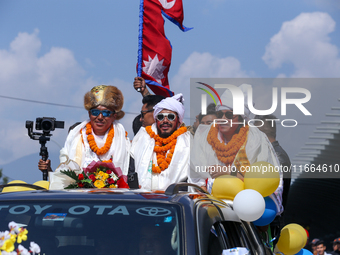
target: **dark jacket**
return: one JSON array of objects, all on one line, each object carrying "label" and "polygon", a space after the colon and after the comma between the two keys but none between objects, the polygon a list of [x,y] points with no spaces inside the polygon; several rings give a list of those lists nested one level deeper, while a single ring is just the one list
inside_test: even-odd
[{"label": "dark jacket", "polygon": [[281,166],[283,170],[283,192],[282,197],[283,201],[283,207],[285,208],[287,202],[291,179],[291,163],[288,155],[285,150],[281,147],[278,141],[275,141],[271,143],[275,151]]}]

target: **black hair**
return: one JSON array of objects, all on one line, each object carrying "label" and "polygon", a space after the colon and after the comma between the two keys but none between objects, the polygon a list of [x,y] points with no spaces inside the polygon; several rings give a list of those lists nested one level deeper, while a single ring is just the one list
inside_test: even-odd
[{"label": "black hair", "polygon": [[143,96],[142,103],[145,104],[148,109],[155,106],[158,103],[162,100],[166,98],[165,97],[160,95],[148,95],[144,97]]},{"label": "black hair", "polygon": [[215,112],[216,111],[216,107],[215,103],[210,103],[207,107],[207,112]]},{"label": "black hair", "polygon": [[132,125],[132,127],[134,135],[136,135],[141,127],[142,127],[142,122],[140,121],[141,115],[140,113],[139,115],[134,118]]},{"label": "black hair", "polygon": [[321,245],[321,243],[324,247],[325,246],[325,242],[322,240],[320,240],[316,242],[315,245],[316,246]]},{"label": "black hair", "polygon": [[202,119],[202,118],[207,115],[216,115],[216,109],[215,111],[216,105],[214,103],[210,103],[207,107],[207,113],[205,115],[201,113],[199,113],[198,118],[200,124]]},{"label": "black hair", "polygon": [[207,111],[207,114],[204,115],[200,113],[198,116],[199,123],[201,123],[202,120],[204,116],[211,115],[215,115],[217,118],[216,111]]}]

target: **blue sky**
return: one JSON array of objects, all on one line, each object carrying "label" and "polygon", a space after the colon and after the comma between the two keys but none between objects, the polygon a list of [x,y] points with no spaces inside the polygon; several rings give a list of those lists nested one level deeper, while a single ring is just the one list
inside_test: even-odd
[{"label": "blue sky", "polygon": [[[80,0],[38,0],[22,1],[0,0],[0,72],[1,96],[12,97],[75,106],[74,108],[54,106],[7,99],[0,96],[0,115],[1,122],[0,167],[33,153],[39,154],[39,143],[28,138],[26,134],[25,121],[45,116],[54,117],[65,122],[66,129],[53,131],[52,141],[47,144],[52,158],[58,158],[58,152],[66,137],[68,127],[77,121],[81,121],[87,119],[87,113],[82,107],[83,94],[94,86],[101,84],[110,84],[119,87],[125,95],[124,109],[127,113],[122,122],[132,139],[131,123],[134,117],[141,109],[141,97],[132,87],[133,79],[136,75],[139,1],[128,1]],[[339,31],[340,17],[340,2],[335,0],[183,0],[184,10],[184,26],[195,28],[184,33],[171,23],[166,21],[165,31],[173,46],[172,63],[169,74],[171,88],[177,93],[182,92],[189,106],[189,78],[245,77],[253,78],[264,77],[338,78],[340,73],[340,58],[339,53],[340,43]],[[300,148],[308,137],[307,133],[295,147]],[[16,179],[15,173],[4,170],[7,175]],[[187,110],[185,123],[192,124]],[[292,158],[295,152],[288,152]],[[55,167],[59,162],[53,162]]]}]

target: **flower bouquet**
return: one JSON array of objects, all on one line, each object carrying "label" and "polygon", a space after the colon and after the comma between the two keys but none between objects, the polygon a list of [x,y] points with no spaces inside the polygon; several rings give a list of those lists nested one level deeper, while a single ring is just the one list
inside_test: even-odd
[{"label": "flower bouquet", "polygon": [[23,245],[19,244],[17,248],[15,248],[15,242],[19,243],[22,243],[22,241],[26,241],[28,232],[27,229],[23,228],[24,227],[19,227],[19,225],[13,221],[12,221],[8,223],[9,231],[0,232],[0,254],[7,255],[7,254],[14,255],[20,254],[23,255],[39,254],[40,252],[40,247],[34,242],[30,242],[30,250],[27,250]]},{"label": "flower bouquet", "polygon": [[120,167],[115,167],[113,163],[109,162],[93,161],[87,166],[89,167],[84,168],[82,172],[78,174],[71,170],[61,170],[60,172],[68,176],[74,180],[74,182],[68,185],[65,189],[88,188],[129,188],[127,181],[127,176],[122,174]]}]

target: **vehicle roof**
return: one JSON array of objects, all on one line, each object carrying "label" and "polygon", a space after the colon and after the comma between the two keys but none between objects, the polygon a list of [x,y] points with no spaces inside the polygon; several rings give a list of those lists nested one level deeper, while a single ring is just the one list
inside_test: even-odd
[{"label": "vehicle roof", "polygon": [[[60,201],[68,202],[83,201],[107,201],[142,202],[150,202],[176,204],[180,204],[186,208],[185,211],[192,213],[197,202],[211,203],[223,205],[220,209],[224,213],[225,217],[235,221],[239,221],[238,217],[231,207],[231,203],[217,199],[199,187],[193,184],[183,183],[179,183],[175,184],[171,184],[165,191],[151,191],[140,189],[124,189],[116,188],[112,189],[108,188],[100,189],[81,189],[47,190],[39,186],[28,184],[13,184],[1,185],[1,187],[5,187],[22,186],[26,188],[31,188],[32,190],[9,192],[0,192],[0,202],[13,201]],[[188,192],[178,190],[184,186],[190,186],[195,188],[196,192]]]},{"label": "vehicle roof", "polygon": [[111,189],[83,189],[61,190],[34,190],[30,191],[10,192],[0,193],[0,201],[11,200],[11,201],[16,200],[74,200],[81,199],[92,200],[90,199],[98,200],[96,199],[105,200],[125,200],[127,201],[132,200],[136,201],[137,200],[143,201],[143,200],[163,202],[177,202],[181,197],[186,196],[190,196],[194,200],[199,198],[202,199],[209,199],[212,197],[203,193],[195,193],[181,192],[170,195],[163,192],[152,192],[144,190]]}]

